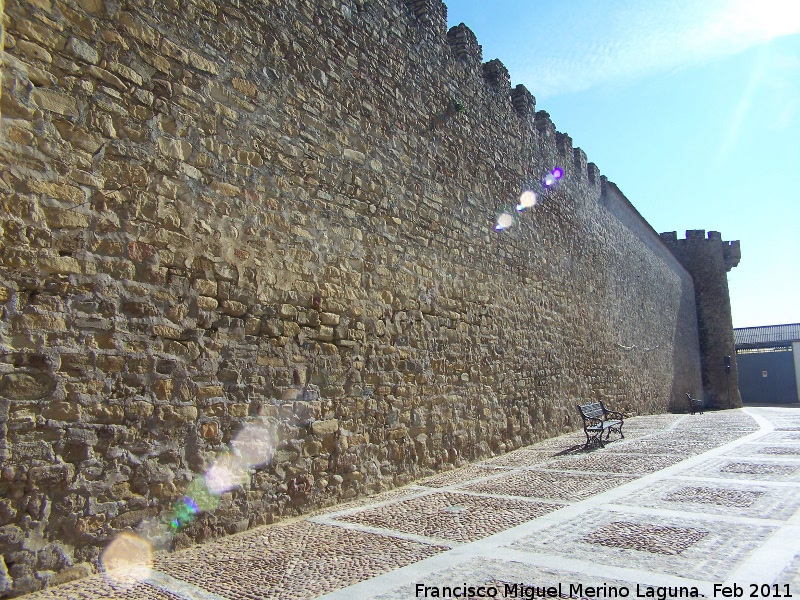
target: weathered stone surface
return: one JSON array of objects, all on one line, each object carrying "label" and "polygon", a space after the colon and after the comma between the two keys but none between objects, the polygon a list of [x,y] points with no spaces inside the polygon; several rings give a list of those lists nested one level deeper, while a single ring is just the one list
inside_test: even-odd
[{"label": "weathered stone surface", "polygon": [[49,89],[37,88],[31,94],[31,99],[41,108],[64,116],[77,117],[78,113],[77,103],[75,97],[70,96]]},{"label": "weathered stone surface", "polygon": [[312,425],[312,432],[316,435],[324,436],[329,434],[334,433],[338,430],[339,426],[339,422],[335,418],[330,420],[320,421],[315,421]]},{"label": "weathered stone surface", "polygon": [[44,374],[14,373],[8,373],[3,375],[0,381],[0,396],[20,401],[41,399],[51,396],[56,387],[56,381],[50,375]]},{"label": "weathered stone surface", "polygon": [[[522,93],[503,93],[480,72],[466,70],[434,23],[418,23],[400,0],[376,0],[356,16],[335,3],[169,2],[77,0],[72,3],[5,1],[8,64],[29,64],[28,75],[2,77],[2,102],[8,137],[0,136],[2,242],[0,249],[0,344],[5,358],[0,386],[3,473],[27,473],[32,461],[40,461],[7,521],[28,536],[58,537],[83,560],[94,560],[108,537],[160,512],[242,432],[269,430],[276,456],[242,490],[226,494],[224,510],[201,515],[185,541],[275,519],[406,482],[464,461],[483,458],[580,425],[573,403],[599,397],[628,413],[659,412],[701,388],[695,290],[691,276],[625,199]],[[494,231],[495,199],[512,199],[556,163],[565,167],[565,180],[507,231]],[[8,583],[14,595],[53,577],[50,564],[33,557],[25,576]],[[466,110],[454,112],[447,104],[447,82],[456,82]],[[209,35],[208,22],[219,25],[219,39]],[[58,521],[66,510],[76,531]]]}]

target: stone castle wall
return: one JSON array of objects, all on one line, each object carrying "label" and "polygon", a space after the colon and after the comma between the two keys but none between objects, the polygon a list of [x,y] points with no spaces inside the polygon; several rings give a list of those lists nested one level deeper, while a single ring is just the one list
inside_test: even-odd
[{"label": "stone castle wall", "polygon": [[[463,25],[446,33],[445,8],[439,1],[206,0],[7,0],[0,140],[0,376],[0,594],[31,590],[78,575],[119,532],[165,514],[246,423],[259,423],[276,431],[276,457],[174,536],[178,546],[405,483],[436,471],[579,427],[575,403],[600,398],[629,414],[664,411],[702,388],[693,280],[624,197],[549,120],[522,85],[513,89],[500,61],[484,63],[475,36]],[[565,179],[506,231],[493,230],[496,215],[557,164],[565,169]]]}]

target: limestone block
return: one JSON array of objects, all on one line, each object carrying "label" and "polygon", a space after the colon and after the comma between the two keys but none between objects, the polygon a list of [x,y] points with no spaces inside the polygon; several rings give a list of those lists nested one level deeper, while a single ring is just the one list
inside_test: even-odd
[{"label": "limestone block", "polygon": [[22,54],[31,59],[36,61],[40,61],[48,64],[52,63],[52,55],[46,49],[39,45],[22,39],[17,41],[17,47]]},{"label": "limestone block", "polygon": [[153,390],[156,397],[161,400],[165,400],[169,399],[172,395],[174,385],[174,381],[171,379],[162,379],[154,382],[153,385]]},{"label": "limestone block", "polygon": [[316,435],[323,436],[331,434],[336,432],[339,428],[339,421],[336,419],[331,419],[329,420],[315,421],[312,425],[312,433]]},{"label": "limestone block", "polygon": [[100,403],[96,403],[88,409],[90,413],[97,421],[108,423],[114,423],[118,424],[124,422],[124,408],[119,405],[112,405]]},{"label": "limestone block", "polygon": [[197,290],[199,294],[206,296],[216,296],[218,288],[216,281],[212,280],[202,279],[198,279],[193,282],[193,286],[195,290]]},{"label": "limestone block", "polygon": [[73,117],[78,117],[79,113],[76,98],[59,93],[49,89],[37,88],[31,94],[31,98],[40,108],[66,116]]},{"label": "limestone block", "polygon": [[213,398],[219,398],[224,397],[224,392],[222,387],[218,385],[211,385],[213,386],[198,387],[196,394],[197,400],[204,401]]},{"label": "limestone block", "polygon": [[247,306],[243,303],[231,300],[225,300],[222,304],[222,311],[226,314],[236,317],[243,316],[247,311]]},{"label": "limestone block", "polygon": [[255,85],[251,82],[247,80],[235,77],[231,79],[231,83],[234,89],[254,99],[258,94],[258,90]]},{"label": "limestone block", "polygon": [[56,402],[47,406],[42,412],[42,413],[45,418],[60,421],[80,421],[82,418],[82,408],[79,403],[69,402]]},{"label": "limestone block", "polygon": [[232,417],[236,418],[240,418],[248,416],[250,407],[249,403],[237,403],[228,405],[228,414]]},{"label": "limestone block", "polygon": [[187,141],[164,137],[160,137],[157,142],[159,150],[164,155],[181,160],[186,160],[192,155],[192,145]]},{"label": "limestone block", "polygon": [[200,433],[202,438],[207,439],[216,439],[219,435],[219,424],[215,421],[208,421],[200,424]]},{"label": "limestone block", "polygon": [[[56,380],[50,375],[43,373],[12,373],[5,373],[0,380],[0,396],[19,401],[27,401],[40,399],[48,397],[53,394],[56,388]],[[39,315],[20,315],[23,316],[41,316]]]},{"label": "limestone block", "polygon": [[219,302],[214,298],[207,296],[198,296],[197,300],[197,304],[199,309],[208,311],[215,310],[218,306]]},{"label": "limestone block", "polygon": [[152,330],[154,335],[159,337],[163,337],[168,339],[179,340],[181,336],[181,331],[173,327],[162,325],[155,325]]},{"label": "limestone block", "polygon": [[128,405],[127,410],[130,418],[140,418],[145,419],[150,417],[154,411],[154,407],[151,403],[144,401],[133,401]]},{"label": "limestone block", "polygon": [[84,228],[88,226],[88,218],[84,215],[73,210],[59,208],[57,207],[44,207],[44,211],[48,224],[52,228],[67,228],[69,229]]},{"label": "limestone block", "polygon": [[75,258],[67,256],[59,256],[57,257],[44,257],[40,258],[39,263],[44,271],[49,273],[68,274],[77,274],[81,273],[81,268],[79,263]]},{"label": "limestone block", "polygon": [[96,65],[99,60],[99,54],[95,49],[83,40],[79,38],[71,37],[67,43],[66,49],[74,56],[85,62]]},{"label": "limestone block", "polygon": [[196,420],[198,416],[198,409],[194,406],[164,406],[159,409],[159,418],[167,421],[188,422]]}]

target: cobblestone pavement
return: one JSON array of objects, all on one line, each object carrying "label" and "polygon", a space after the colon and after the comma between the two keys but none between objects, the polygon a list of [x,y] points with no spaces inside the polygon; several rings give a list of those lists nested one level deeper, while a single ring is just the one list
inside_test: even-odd
[{"label": "cobblestone pavement", "polygon": [[173,553],[158,555],[147,580],[121,585],[102,574],[25,596],[26,600],[117,598],[165,600],[304,599],[337,600],[371,598],[383,600],[430,597],[469,597],[469,592],[502,598],[562,597],[583,598],[715,596],[715,583],[731,587],[729,596],[716,589],[716,597],[800,597],[800,409],[764,407],[691,415],[640,416],[625,421],[626,438],[588,452],[582,450],[582,435],[570,434],[420,481],[414,485],[344,505],[309,518],[263,527]]}]

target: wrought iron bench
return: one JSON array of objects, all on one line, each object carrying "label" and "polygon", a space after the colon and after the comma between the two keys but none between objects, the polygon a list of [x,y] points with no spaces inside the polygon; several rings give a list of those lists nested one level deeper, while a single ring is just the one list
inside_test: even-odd
[{"label": "wrought iron bench", "polygon": [[690,411],[693,416],[697,412],[703,415],[703,401],[704,400],[692,397],[688,392],[686,394],[689,404]]},{"label": "wrought iron bench", "polygon": [[583,426],[587,439],[584,448],[588,448],[592,442],[597,441],[601,447],[604,447],[603,438],[603,434],[606,434],[607,441],[612,431],[619,433],[620,437],[624,439],[624,434],[622,433],[623,417],[622,413],[614,411],[607,410],[602,401],[577,406],[583,420]]}]

